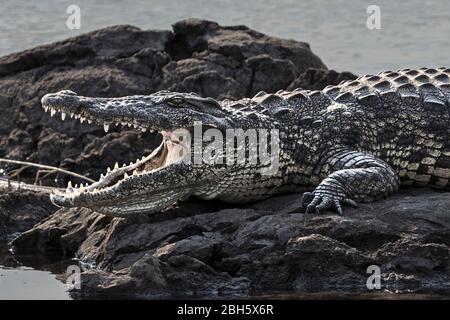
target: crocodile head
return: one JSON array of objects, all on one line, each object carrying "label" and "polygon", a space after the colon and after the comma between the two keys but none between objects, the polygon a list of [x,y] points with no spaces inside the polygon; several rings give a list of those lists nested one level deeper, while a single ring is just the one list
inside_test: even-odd
[{"label": "crocodile head", "polygon": [[118,98],[95,98],[80,96],[71,91],[66,90],[44,96],[41,101],[43,108],[52,115],[60,111],[62,120],[69,115],[83,121],[103,126],[106,132],[113,125],[128,125],[144,131],[158,131],[163,137],[161,145],[150,154],[128,165],[120,166],[117,162],[113,169],[109,169],[98,181],[88,186],[72,187],[70,182],[65,192],[52,193],[51,199],[54,204],[65,207],[85,207],[103,213],[121,216],[131,213],[152,213],[157,212],[195,193],[206,186],[216,183],[211,178],[215,175],[205,174],[205,166],[189,164],[186,158],[192,156],[192,150],[182,136],[193,131],[195,122],[200,122],[203,128],[216,128],[223,131],[231,126],[231,120],[217,101],[211,98],[202,98],[195,94],[179,93],[163,91],[148,95],[130,96]]}]

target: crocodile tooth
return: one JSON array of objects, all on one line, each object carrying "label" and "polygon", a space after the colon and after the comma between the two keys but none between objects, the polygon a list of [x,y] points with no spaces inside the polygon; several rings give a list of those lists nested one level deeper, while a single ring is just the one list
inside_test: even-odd
[{"label": "crocodile tooth", "polygon": [[142,133],[143,132],[146,132],[148,130],[145,128],[141,128]]},{"label": "crocodile tooth", "polygon": [[138,126],[139,125],[133,124],[134,128],[138,128]]},{"label": "crocodile tooth", "polygon": [[119,167],[119,165],[117,161],[114,166],[114,169],[118,169]]},{"label": "crocodile tooth", "polygon": [[80,117],[80,115],[76,114],[75,115],[75,119],[79,119]]},{"label": "crocodile tooth", "polygon": [[107,173],[110,173],[111,172],[111,168],[109,166],[107,169]]},{"label": "crocodile tooth", "polygon": [[87,120],[89,124],[92,124],[92,120],[89,119]]},{"label": "crocodile tooth", "polygon": [[56,110],[52,108],[50,112],[50,116],[53,117],[55,115],[56,111]]},{"label": "crocodile tooth", "polygon": [[104,124],[104,131],[107,132],[108,132],[109,128],[109,124]]},{"label": "crocodile tooth", "polygon": [[85,188],[82,182],[80,185],[80,192],[84,192],[85,190]]},{"label": "crocodile tooth", "polygon": [[137,170],[134,170],[133,173],[134,176],[137,176],[138,174]]},{"label": "crocodile tooth", "polygon": [[61,117],[62,121],[64,121],[66,116],[66,113],[65,112],[61,112]]},{"label": "crocodile tooth", "polygon": [[101,173],[100,178],[101,179],[105,178],[104,177],[103,173]]},{"label": "crocodile tooth", "polygon": [[70,118],[73,118],[74,116],[74,114],[72,113],[70,113]]},{"label": "crocodile tooth", "polygon": [[49,108],[46,106],[43,107],[45,112],[47,112]]},{"label": "crocodile tooth", "polygon": [[125,171],[124,175],[124,179],[127,179],[129,176]]},{"label": "crocodile tooth", "polygon": [[78,184],[75,184],[75,189],[78,189]]},{"label": "crocodile tooth", "polygon": [[130,127],[133,125],[130,123],[127,124],[129,128]]},{"label": "crocodile tooth", "polygon": [[69,181],[67,187],[68,188],[72,188],[72,183],[73,182]]},{"label": "crocodile tooth", "polygon": [[80,117],[80,122],[83,123],[86,119],[84,117]]},{"label": "crocodile tooth", "polygon": [[122,168],[126,167],[126,166],[125,162],[122,166]]}]

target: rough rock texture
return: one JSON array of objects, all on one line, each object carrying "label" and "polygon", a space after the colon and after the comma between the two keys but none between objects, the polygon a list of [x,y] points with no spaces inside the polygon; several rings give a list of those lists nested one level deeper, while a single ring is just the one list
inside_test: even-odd
[{"label": "rough rock texture", "polygon": [[[46,196],[30,193],[13,193],[0,195],[0,238],[15,232],[25,232],[12,242],[16,250],[80,258],[86,268],[82,276],[82,295],[98,294],[139,296],[216,295],[241,295],[287,291],[304,292],[332,290],[366,291],[367,267],[374,264],[382,269],[382,289],[442,292],[450,293],[450,198],[448,193],[426,190],[406,189],[389,199],[355,209],[346,208],[344,217],[329,214],[305,216],[298,210],[301,195],[285,195],[241,207],[214,201],[192,200],[170,211],[150,217],[136,217],[129,219],[110,218],[86,209],[57,209],[49,203]],[[306,43],[269,37],[242,26],[222,27],[213,22],[198,20],[185,20],[175,24],[172,31],[144,31],[131,26],[110,27],[64,41],[0,58],[0,156],[60,166],[94,178],[115,162],[129,162],[154,148],[160,138],[128,130],[104,134],[101,128],[51,118],[40,109],[40,99],[45,93],[68,89],[84,95],[108,97],[152,92],[161,89],[193,91],[205,96],[238,98],[252,95],[261,89],[268,92],[289,88],[319,89],[357,76],[328,70]],[[67,177],[58,176],[58,183],[64,184]],[[34,177],[34,171],[27,170],[22,173]]]},{"label": "rough rock texture", "polygon": [[422,292],[450,292],[450,199],[446,193],[429,190],[408,189],[387,200],[365,205],[358,209],[347,208],[345,216],[326,214],[318,216],[299,213],[300,195],[294,194],[281,196],[238,208],[224,205],[221,210],[211,212],[207,202],[191,203],[188,210],[181,208],[149,217],[140,217],[132,221],[119,218],[112,219],[85,209],[61,209],[49,218],[23,234],[12,243],[17,250],[31,248],[53,252],[59,250],[67,255],[74,255],[90,266],[82,275],[82,291],[83,295],[132,293],[138,296],[187,295],[242,295],[288,291],[302,292],[342,290],[367,292],[367,266],[378,265],[381,269],[381,289]]},{"label": "rough rock texture", "polygon": [[287,88],[287,90],[293,90],[297,88],[310,88],[310,90],[320,90],[330,84],[334,83],[338,84],[343,81],[350,80],[354,79],[355,76],[349,72],[345,72],[339,73],[333,70],[318,69],[314,68],[308,68],[301,76],[296,78]]},{"label": "rough rock texture", "polygon": [[42,194],[38,194],[31,192],[24,191],[20,192],[5,194],[0,194],[0,242],[9,239],[18,233],[23,232],[31,228],[40,221],[55,211],[54,207],[50,201],[48,195]]},{"label": "rough rock texture", "polygon": [[[73,121],[62,121],[50,117],[41,109],[40,100],[45,93],[68,89],[83,95],[107,97],[149,93],[163,89],[183,91],[194,91],[205,96],[239,98],[264,90],[268,92],[286,88],[295,82],[304,82],[306,89],[329,84],[336,84],[337,78],[315,84],[310,78],[303,80],[310,68],[318,68],[325,74],[333,74],[310,49],[307,43],[270,37],[243,26],[223,27],[214,22],[194,19],[187,19],[174,24],[173,31],[144,31],[132,26],[117,26],[106,28],[56,43],[42,46],[0,58],[0,157],[58,166],[97,179],[101,173],[116,162],[127,163],[149,152],[159,143],[160,137],[131,130],[116,131],[112,127],[109,134],[104,134],[102,128]],[[18,203],[18,207],[2,205],[0,213],[0,240],[9,234],[26,230],[51,212],[39,205],[34,212],[28,212],[24,195],[10,193],[8,203]],[[58,186],[65,186],[69,177],[59,174],[42,181],[45,185],[53,185],[56,177]],[[27,169],[21,173],[21,178],[34,181],[35,170]],[[344,72],[339,80],[357,77]],[[18,167],[4,164],[0,167],[8,171]],[[37,194],[36,200],[28,199],[31,206],[43,196]],[[18,219],[23,219],[23,224],[12,223]],[[71,177],[74,183],[83,182]]]},{"label": "rough rock texture", "polygon": [[[122,163],[138,157],[145,148],[152,149],[155,145],[155,138],[148,134],[121,132],[104,135],[102,128],[73,121],[62,121],[50,117],[41,110],[40,99],[44,94],[69,88],[81,95],[108,97],[149,93],[163,89],[178,91],[193,91],[205,96],[217,98],[239,98],[255,94],[261,90],[272,92],[300,83],[307,89],[321,87],[355,76],[347,73],[336,76],[334,71],[328,71],[323,63],[310,49],[307,43],[270,37],[243,26],[223,27],[214,22],[192,19],[187,19],[174,24],[173,31],[144,31],[132,26],[118,26],[106,28],[56,43],[35,48],[0,58],[0,156],[20,160],[26,160],[59,166],[96,178],[107,164]],[[316,83],[309,75],[309,68],[320,69],[323,75]],[[65,183],[65,177],[59,177],[61,185]]]},{"label": "rough rock texture", "polygon": [[[86,124],[80,125],[78,121],[62,121],[50,117],[41,109],[40,100],[45,93],[68,89],[83,95],[107,97],[148,93],[163,89],[183,91],[194,91],[205,96],[239,98],[253,94],[260,90],[276,91],[301,82],[306,90],[336,83],[341,80],[356,78],[353,74],[329,71],[306,43],[270,37],[243,26],[223,27],[214,22],[194,19],[187,19],[174,24],[173,31],[144,31],[132,26],[118,26],[106,28],[56,43],[42,46],[0,58],[0,157],[58,166],[97,179],[101,173],[116,162],[127,163],[149,152],[159,144],[160,137],[131,130],[115,131],[113,127],[108,135],[101,128]],[[13,214],[2,209],[0,225],[9,225],[0,229],[0,239],[8,233],[27,230],[32,225],[14,226],[4,218]],[[41,182],[52,186],[56,177],[58,186],[65,186],[69,178],[75,183],[83,182],[58,173]],[[27,168],[20,178],[34,180],[35,170]],[[315,81],[309,74],[318,70],[322,76]],[[9,165],[0,165],[7,171],[18,167]],[[20,205],[14,215],[22,215]],[[37,212],[35,222],[43,217]],[[20,194],[16,201],[22,202]]]}]

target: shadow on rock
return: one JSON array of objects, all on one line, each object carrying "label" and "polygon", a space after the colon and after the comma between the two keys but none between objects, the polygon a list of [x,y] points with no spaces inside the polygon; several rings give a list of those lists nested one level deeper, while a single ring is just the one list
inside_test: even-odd
[{"label": "shadow on rock", "polygon": [[82,275],[82,294],[131,294],[136,297],[181,296],[245,296],[262,292],[367,291],[368,265],[380,266],[382,288],[393,291],[434,292],[449,292],[450,256],[449,242],[450,218],[448,214],[449,201],[447,194],[429,190],[410,189],[388,199],[358,208],[346,208],[344,217],[332,214],[306,215],[296,212],[300,204],[300,194],[293,194],[276,197],[241,208],[225,208],[211,213],[199,204],[196,211],[192,206],[190,216],[182,215],[165,220],[130,221],[120,218],[110,218],[86,209],[62,209],[13,241],[13,245],[18,252],[23,249],[52,250],[59,246],[61,252],[76,256],[88,267]]}]

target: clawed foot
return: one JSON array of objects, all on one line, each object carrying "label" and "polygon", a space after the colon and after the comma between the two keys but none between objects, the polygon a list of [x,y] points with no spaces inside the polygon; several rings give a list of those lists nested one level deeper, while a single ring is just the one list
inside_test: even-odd
[{"label": "clawed foot", "polygon": [[338,215],[343,215],[342,206],[340,205],[345,204],[354,207],[358,207],[357,203],[351,199],[346,197],[340,193],[336,192],[322,192],[316,189],[314,192],[304,192],[301,203],[303,208],[305,208],[305,213],[314,213],[318,214],[326,210],[331,210],[335,211]]}]

